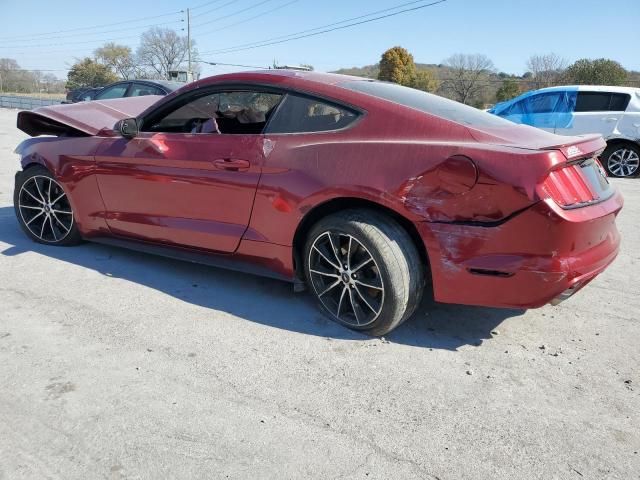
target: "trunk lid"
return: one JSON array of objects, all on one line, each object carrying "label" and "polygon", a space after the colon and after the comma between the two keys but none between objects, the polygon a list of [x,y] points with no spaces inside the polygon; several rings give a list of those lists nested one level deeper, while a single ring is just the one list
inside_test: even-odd
[{"label": "trunk lid", "polygon": [[478,141],[511,148],[522,149],[549,153],[545,163],[540,165],[542,177],[538,179],[536,190],[539,198],[550,198],[563,209],[572,209],[588,206],[605,201],[614,194],[615,190],[608,180],[605,172],[597,158],[607,145],[601,135],[562,136],[524,125],[514,125],[507,127],[496,127],[470,128],[471,135]]},{"label": "trunk lid", "polygon": [[18,113],[17,127],[31,136],[45,135],[94,136],[105,130],[111,130],[119,120],[135,117],[162,98],[162,96],[149,95],[145,96],[106,100],[101,100],[41,107],[32,111],[22,111]]}]

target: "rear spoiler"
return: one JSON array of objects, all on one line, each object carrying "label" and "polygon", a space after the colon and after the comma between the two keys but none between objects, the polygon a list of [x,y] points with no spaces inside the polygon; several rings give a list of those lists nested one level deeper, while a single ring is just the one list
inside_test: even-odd
[{"label": "rear spoiler", "polygon": [[570,162],[577,160],[599,156],[606,147],[606,143],[601,135],[586,135],[576,142],[576,137],[571,137],[571,141],[564,144],[557,144],[559,145],[545,147],[544,150],[560,150],[567,160]]}]

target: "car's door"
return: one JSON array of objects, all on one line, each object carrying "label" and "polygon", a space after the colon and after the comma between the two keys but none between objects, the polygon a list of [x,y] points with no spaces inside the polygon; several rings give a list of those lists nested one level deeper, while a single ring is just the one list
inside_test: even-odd
[{"label": "car's door", "polygon": [[263,160],[263,138],[261,133],[266,123],[266,115],[276,107],[282,95],[248,90],[226,91],[189,92],[175,99],[167,106],[141,119],[141,132],[131,140],[119,137],[106,140],[96,153],[98,184],[105,204],[107,224],[114,234],[152,241],[225,252],[235,251],[248,225]]},{"label": "car's door", "polygon": [[121,82],[105,88],[96,94],[93,99],[96,100],[102,100],[125,97],[130,84],[126,82]]},{"label": "car's door", "polygon": [[630,95],[622,94],[613,94],[609,92],[579,91],[572,123],[564,128],[557,128],[556,133],[564,135],[578,135],[595,133],[603,135],[604,139],[610,137],[613,133],[621,119]]},{"label": "car's door", "polygon": [[136,82],[131,85],[128,91],[126,96],[129,97],[151,95],[165,95],[165,92],[159,88],[150,84]]},{"label": "car's door", "polygon": [[556,91],[536,94],[526,98],[523,102],[523,110],[522,123],[536,127],[550,132],[554,132],[556,126],[557,114],[556,110],[561,101],[563,92]]}]

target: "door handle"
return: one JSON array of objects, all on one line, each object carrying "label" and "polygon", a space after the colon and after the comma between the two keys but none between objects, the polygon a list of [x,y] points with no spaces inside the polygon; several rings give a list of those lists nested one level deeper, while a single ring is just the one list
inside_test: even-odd
[{"label": "door handle", "polygon": [[234,159],[227,158],[223,159],[217,159],[213,161],[214,167],[218,169],[230,171],[244,171],[250,169],[250,162],[246,160],[240,159]]},{"label": "door handle", "polygon": [[618,120],[616,117],[607,117],[603,119],[605,120],[603,121],[610,122],[614,122]]}]

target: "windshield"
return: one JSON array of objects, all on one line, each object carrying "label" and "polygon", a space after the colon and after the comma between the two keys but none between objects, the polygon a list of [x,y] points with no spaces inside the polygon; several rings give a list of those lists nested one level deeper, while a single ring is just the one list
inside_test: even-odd
[{"label": "windshield", "polygon": [[341,82],[341,87],[371,95],[380,98],[461,124],[476,127],[513,127],[512,123],[501,118],[461,103],[419,90],[390,83],[369,80]]}]

